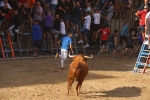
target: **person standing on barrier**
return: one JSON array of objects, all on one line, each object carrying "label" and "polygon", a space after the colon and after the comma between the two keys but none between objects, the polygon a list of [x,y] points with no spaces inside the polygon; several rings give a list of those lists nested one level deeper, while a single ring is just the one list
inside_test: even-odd
[{"label": "person standing on barrier", "polygon": [[120,33],[120,41],[118,49],[118,52],[120,52],[120,47],[123,42],[124,39],[125,44],[124,42],[123,49],[125,49],[125,46],[127,42],[128,28],[129,23],[127,21],[124,26],[123,27],[123,28]]},{"label": "person standing on barrier", "polygon": [[82,18],[84,21],[84,25],[82,29],[81,29],[79,34],[80,38],[81,39],[77,42],[79,43],[83,43],[82,33],[84,36],[86,46],[85,44],[84,48],[85,48],[89,47],[87,35],[88,35],[88,31],[90,30],[91,20],[90,12],[88,11],[84,14],[86,15],[84,18],[82,14]]},{"label": "person standing on barrier", "polygon": [[61,60],[61,70],[65,69],[64,68],[64,62],[66,61],[68,53],[68,51],[69,47],[71,51],[73,54],[72,42],[72,38],[71,40],[72,36],[72,32],[71,34],[69,31],[68,36],[63,37],[62,39],[57,42],[59,46],[60,42],[62,42],[61,50],[61,54],[56,53],[55,58],[58,58],[58,56]]},{"label": "person standing on barrier", "polygon": [[144,42],[146,38],[145,37],[145,19],[146,15],[148,12],[148,5],[145,5],[144,8],[145,9],[134,14],[139,18],[139,23],[143,36]]}]

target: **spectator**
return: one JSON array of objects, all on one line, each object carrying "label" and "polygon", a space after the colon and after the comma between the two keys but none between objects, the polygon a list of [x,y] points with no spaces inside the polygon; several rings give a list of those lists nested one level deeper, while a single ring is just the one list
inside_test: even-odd
[{"label": "spectator", "polygon": [[117,38],[118,30],[115,30],[114,33],[109,35],[108,37],[108,41],[109,49],[113,52],[112,56],[112,59],[116,59],[115,55],[116,51],[117,42]]},{"label": "spectator", "polygon": [[141,28],[138,29],[137,38],[138,36],[137,47],[135,49],[135,55],[137,55],[138,51],[141,47],[143,43],[143,40]]},{"label": "spectator", "polygon": [[58,4],[58,13],[60,17],[61,15],[61,18],[65,19],[66,10],[65,7],[65,1],[64,0],[60,0]]},{"label": "spectator", "polygon": [[101,8],[101,0],[97,0],[95,7],[96,8],[100,10]]},{"label": "spectator", "polygon": [[1,29],[0,30],[1,30],[0,34],[4,35],[2,34],[4,34],[3,30],[4,32],[3,28],[4,29],[2,26],[2,24],[4,21],[6,16],[9,12],[8,4],[7,3],[3,5],[5,6],[1,9],[0,14],[0,25]]},{"label": "spectator", "polygon": [[58,58],[58,56],[61,60],[61,70],[65,69],[64,68],[64,61],[66,61],[68,52],[69,47],[70,48],[73,54],[72,42],[72,38],[71,40],[72,36],[72,33],[68,33],[68,36],[63,37],[59,42],[58,40],[58,44],[60,44],[60,42],[62,42],[61,51],[61,55],[57,53],[56,54],[55,58]]},{"label": "spectator", "polygon": [[[70,19],[71,23],[71,25],[75,28],[76,25],[76,35],[80,34],[79,33],[79,28],[81,20],[81,10],[82,10],[80,6],[80,3],[78,2],[76,2],[76,5],[74,9],[74,16]],[[74,26],[74,24],[75,24],[75,25]]]},{"label": "spectator", "polygon": [[133,41],[133,39],[137,39],[139,37],[135,37],[135,31],[132,31],[129,35],[127,45],[126,43],[126,47],[125,50],[121,53],[120,57],[122,58],[122,56],[126,51],[127,53],[128,49],[132,48],[130,49],[132,49],[129,56],[131,59],[132,54],[134,50]]},{"label": "spectator", "polygon": [[14,37],[13,44],[19,41],[16,40],[19,38],[17,36],[19,27],[21,26],[20,19],[18,13],[18,11],[16,10],[14,10],[14,18],[13,19],[14,25],[13,30],[14,28]]},{"label": "spectator", "polygon": [[[98,39],[98,33],[100,38],[101,44],[100,43],[101,47],[99,48],[101,48],[99,54],[103,52],[104,52],[104,48],[105,48],[108,41],[108,36],[111,34],[109,29],[108,28],[109,27],[104,28],[101,28],[101,29],[97,31],[97,36],[96,36]],[[100,34],[99,35],[99,33],[100,33]]]},{"label": "spectator", "polygon": [[94,18],[93,31],[93,35],[92,40],[94,40],[95,42],[96,36],[96,32],[99,30],[100,26],[100,17],[101,17],[100,13],[98,9],[94,9],[96,10],[92,11],[92,14]]},{"label": "spectator", "polygon": [[125,10],[129,11],[131,8],[131,0],[127,0],[125,3]]},{"label": "spectator", "polygon": [[69,22],[71,14],[72,14],[73,6],[72,2],[70,0],[66,0],[65,4],[66,12],[66,19],[65,17],[66,21],[66,29],[68,32],[69,28]]},{"label": "spectator", "polygon": [[108,10],[106,10],[107,14],[107,20],[110,21],[113,15],[114,7],[112,3],[113,2],[109,2]]},{"label": "spectator", "polygon": [[135,15],[140,19],[139,22],[140,27],[143,34],[143,38],[145,42],[145,19],[146,15],[148,12],[148,5],[145,5],[144,8],[144,10],[137,12]]},{"label": "spectator", "polygon": [[[27,0],[28,8],[29,15],[30,15],[33,19],[34,15],[33,9],[35,4],[35,0]],[[39,4],[39,3],[38,2],[38,4]]]},{"label": "spectator", "polygon": [[[145,21],[145,32],[146,30],[145,34],[148,39],[148,44],[150,44],[150,17],[150,11],[146,14]],[[149,46],[148,48],[150,49],[150,45]]]},{"label": "spectator", "polygon": [[109,0],[101,0],[102,12],[103,15],[107,15],[106,14],[105,10],[109,8],[108,7]]},{"label": "spectator", "polygon": [[60,31],[61,35],[60,33],[60,39],[66,35],[65,23],[64,22],[63,18],[60,18]]},{"label": "spectator", "polygon": [[84,21],[84,25],[82,29],[81,29],[79,34],[80,38],[81,39],[77,42],[79,43],[83,43],[82,33],[84,35],[85,43],[84,49],[85,48],[89,47],[87,35],[88,35],[88,31],[90,30],[91,18],[90,13],[89,15],[89,11],[88,11],[84,14],[86,15],[84,18],[82,14],[82,18]]},{"label": "spectator", "polygon": [[42,33],[41,28],[39,24],[39,21],[37,20],[34,21],[36,22],[32,21],[31,21],[33,25],[32,26],[32,34],[33,44],[34,50],[33,48],[34,54],[31,56],[33,57],[37,57],[37,48],[41,48],[41,47]]},{"label": "spectator", "polygon": [[139,7],[138,12],[144,10],[144,6],[147,5],[148,5],[148,0],[144,0],[144,4],[143,4]]},{"label": "spectator", "polygon": [[86,5],[85,12],[89,11],[91,14],[91,4],[88,2]]},{"label": "spectator", "polygon": [[51,8],[53,12],[53,16],[55,16],[55,12],[57,4],[58,4],[58,0],[51,0]]},{"label": "spectator", "polygon": [[120,51],[120,47],[124,39],[125,43],[123,47],[124,50],[125,47],[127,42],[128,28],[129,23],[127,21],[124,26],[123,27],[123,28],[120,33],[120,44],[119,42],[118,53]]},{"label": "spectator", "polygon": [[45,32],[44,37],[44,43],[46,39],[46,34],[49,41],[49,39],[52,39],[52,37],[50,33],[51,28],[52,30],[53,24],[53,17],[51,11],[48,11],[47,14],[48,15],[44,18],[46,19],[45,22],[44,34]]},{"label": "spectator", "polygon": [[34,20],[38,20],[41,21],[42,19],[43,14],[43,10],[41,6],[40,7],[40,2],[37,2],[36,4],[34,16]]},{"label": "spectator", "polygon": [[105,14],[101,20],[101,27],[104,28],[108,27],[109,25],[109,21],[107,20],[107,16]]},{"label": "spectator", "polygon": [[54,23],[54,29],[50,30],[51,34],[55,35],[54,36],[54,47],[57,47],[57,43],[56,45],[58,38],[59,33],[60,35],[60,24],[59,15],[56,15]]}]

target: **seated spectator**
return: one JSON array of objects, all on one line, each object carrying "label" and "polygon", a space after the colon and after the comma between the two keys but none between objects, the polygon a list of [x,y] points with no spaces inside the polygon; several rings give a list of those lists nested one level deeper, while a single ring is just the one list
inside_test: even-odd
[{"label": "seated spectator", "polygon": [[39,24],[39,22],[37,19],[34,23],[34,21],[31,21],[33,25],[32,26],[32,34],[33,44],[34,50],[33,48],[34,55],[33,53],[32,57],[37,57],[37,48],[41,48],[41,47],[42,33],[41,28]]},{"label": "seated spectator", "polygon": [[79,36],[80,40],[79,39],[78,43],[83,43],[82,33],[84,35],[85,43],[84,49],[85,48],[89,47],[87,35],[88,35],[88,31],[90,30],[91,18],[90,13],[88,10],[85,14],[85,16],[84,18],[82,14],[82,20],[84,20],[83,28],[80,30]]}]

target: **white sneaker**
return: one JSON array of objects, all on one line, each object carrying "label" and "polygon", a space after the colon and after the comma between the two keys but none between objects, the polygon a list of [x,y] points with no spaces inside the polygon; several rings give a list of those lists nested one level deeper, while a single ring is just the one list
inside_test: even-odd
[{"label": "white sneaker", "polygon": [[90,46],[88,44],[83,47],[86,48]]},{"label": "white sneaker", "polygon": [[83,43],[83,40],[80,40],[76,43]]}]

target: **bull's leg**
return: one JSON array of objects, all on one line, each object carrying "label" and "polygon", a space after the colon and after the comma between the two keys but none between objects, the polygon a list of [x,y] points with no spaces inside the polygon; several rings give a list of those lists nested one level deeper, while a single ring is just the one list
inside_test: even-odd
[{"label": "bull's leg", "polygon": [[79,83],[76,85],[76,90],[78,96],[79,92],[78,94]]},{"label": "bull's leg", "polygon": [[68,93],[69,95],[69,91],[72,86],[72,85],[74,82],[74,78],[70,77],[69,79],[68,77]]}]

